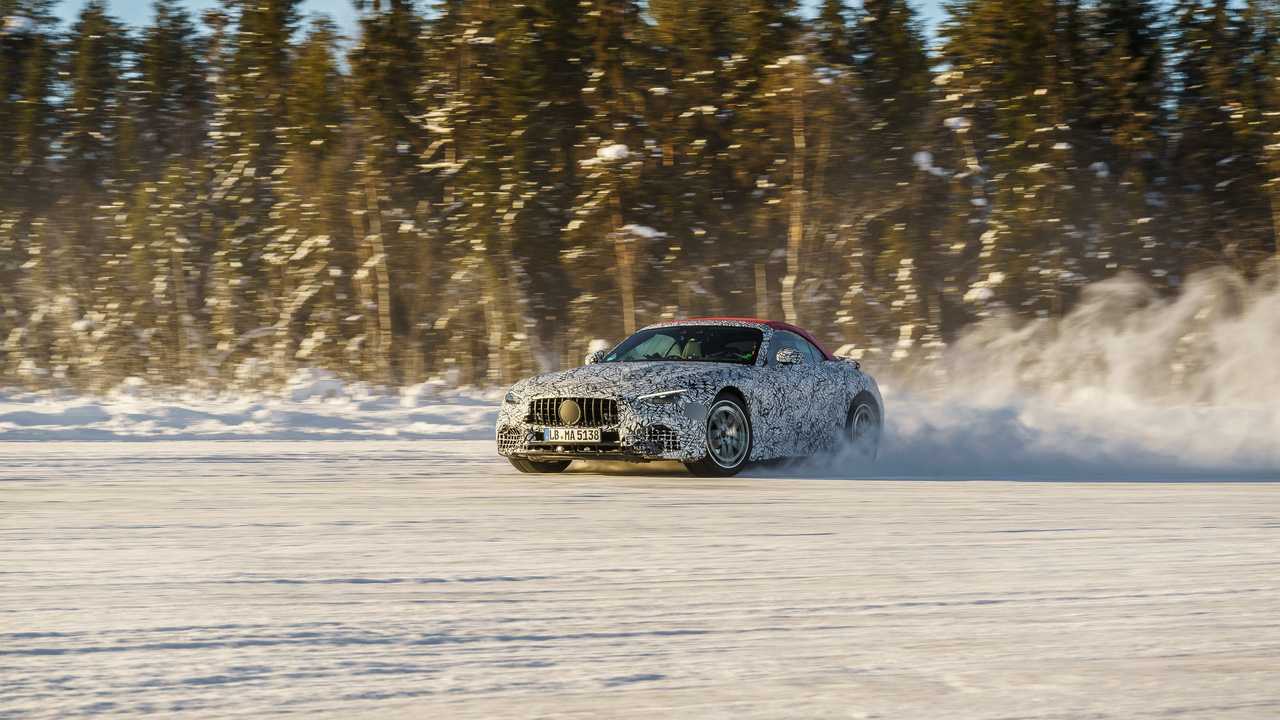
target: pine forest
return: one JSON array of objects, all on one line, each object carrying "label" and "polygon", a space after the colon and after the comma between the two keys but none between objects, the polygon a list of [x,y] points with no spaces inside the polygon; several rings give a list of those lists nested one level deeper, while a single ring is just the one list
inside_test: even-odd
[{"label": "pine forest", "polygon": [[825,1],[801,8],[795,0],[357,0],[354,30],[301,12],[299,0],[229,0],[197,15],[177,0],[156,0],[150,25],[126,28],[104,0],[89,0],[71,23],[57,21],[50,0],[0,1],[0,386],[102,391],[133,377],[158,386],[273,387],[300,367],[324,368],[351,379],[395,386],[441,377],[457,385],[496,385],[580,362],[592,341],[614,342],[648,323],[689,316],[744,315],[790,320],[876,368],[927,361],[977,320],[1061,317],[1090,283],[1130,272],[1169,295],[1200,267],[1225,266],[1248,278],[1276,261],[1280,211],[1280,0],[951,0],[937,29],[928,33],[905,0]]}]

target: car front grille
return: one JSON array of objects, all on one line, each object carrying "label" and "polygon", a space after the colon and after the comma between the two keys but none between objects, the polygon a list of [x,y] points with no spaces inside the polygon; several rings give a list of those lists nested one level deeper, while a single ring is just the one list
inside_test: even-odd
[{"label": "car front grille", "polygon": [[564,397],[554,397],[550,398],[538,398],[531,401],[529,407],[528,423],[556,427],[566,426],[559,416],[559,407],[565,400],[573,400],[578,404],[582,418],[573,426],[578,427],[602,427],[616,425],[618,421],[618,405],[616,400],[605,398]]}]

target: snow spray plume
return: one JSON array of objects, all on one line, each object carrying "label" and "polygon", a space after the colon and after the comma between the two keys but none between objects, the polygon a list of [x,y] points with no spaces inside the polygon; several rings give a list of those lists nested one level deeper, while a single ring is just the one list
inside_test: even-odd
[{"label": "snow spray plume", "polygon": [[820,468],[806,468],[806,474],[989,478],[1063,478],[1109,480],[1175,478],[1280,478],[1280,280],[1274,270],[1251,283],[1228,269],[1214,269],[1193,275],[1176,297],[1162,297],[1135,276],[1124,275],[1087,287],[1075,308],[1066,317],[1021,323],[1005,317],[979,323],[954,344],[934,366],[917,370],[909,379],[884,382],[888,420],[877,464],[855,463],[846,454]]}]

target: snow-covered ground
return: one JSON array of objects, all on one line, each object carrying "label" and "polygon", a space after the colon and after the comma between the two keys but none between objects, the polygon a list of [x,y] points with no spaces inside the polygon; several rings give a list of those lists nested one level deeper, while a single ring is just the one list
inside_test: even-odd
[{"label": "snow-covered ground", "polygon": [[0,444],[0,718],[99,716],[259,717],[285,713],[329,717],[534,718],[1274,718],[1280,716],[1280,494],[1266,482],[945,482],[753,476],[701,481],[667,467],[603,476],[590,467],[557,476],[520,476],[494,456],[489,441],[223,442]]},{"label": "snow-covered ground", "polygon": [[148,387],[135,380],[97,398],[64,393],[0,391],[0,441],[63,441],[244,440],[466,439],[492,438],[501,390],[456,390],[437,383],[423,383],[392,392],[357,383],[344,383],[325,371],[303,369],[295,373],[280,393],[210,395],[191,391]]}]

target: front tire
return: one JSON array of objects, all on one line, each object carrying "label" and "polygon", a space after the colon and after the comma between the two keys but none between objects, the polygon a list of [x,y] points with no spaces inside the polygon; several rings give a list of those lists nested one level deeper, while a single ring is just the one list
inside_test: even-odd
[{"label": "front tire", "polygon": [[691,473],[701,477],[727,477],[735,475],[744,468],[750,455],[753,440],[750,420],[742,401],[732,393],[720,393],[708,411],[706,430],[706,453],[701,460],[684,463]]},{"label": "front tire", "polygon": [[557,473],[561,472],[567,468],[571,461],[567,460],[553,461],[535,461],[523,458],[509,457],[508,459],[512,466],[523,473]]}]

